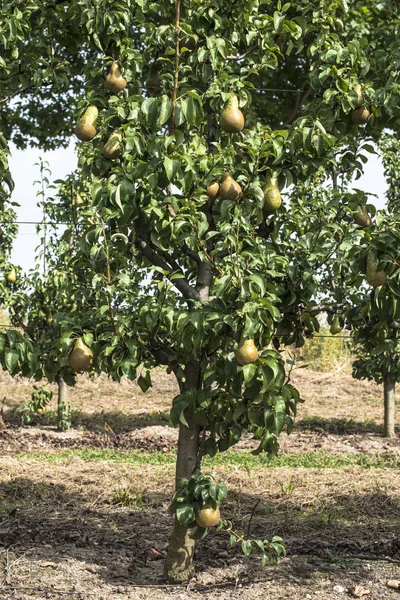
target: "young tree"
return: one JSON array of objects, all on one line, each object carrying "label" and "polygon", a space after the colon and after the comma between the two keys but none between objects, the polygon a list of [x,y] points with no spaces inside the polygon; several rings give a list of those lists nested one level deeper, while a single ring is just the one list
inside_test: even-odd
[{"label": "young tree", "polygon": [[[46,282],[37,274],[34,291],[58,303],[60,295],[68,294],[72,304],[55,307],[53,344],[37,362],[20,356],[11,372],[44,370],[50,375],[70,371],[68,353],[79,337],[94,355],[93,368],[116,377],[135,378],[139,364],[146,370],[137,380],[144,390],[151,386],[150,369],[163,363],[176,375],[181,393],[173,400],[172,419],[179,427],[176,476],[175,523],[166,563],[166,575],[173,581],[186,581],[192,570],[195,539],[206,533],[204,509],[212,521],[224,496],[223,487],[197,474],[203,455],[223,451],[237,443],[245,430],[259,440],[258,451],[276,452],[281,430],[291,431],[299,395],[286,379],[279,341],[300,344],[315,327],[321,281],[319,274],[347,237],[348,222],[341,222],[342,199],[336,188],[338,169],[359,172],[365,159],[363,142],[377,131],[386,113],[398,118],[397,74],[393,75],[394,46],[384,54],[373,46],[371,21],[350,10],[343,0],[291,2],[174,0],[169,2],[84,0],[43,2],[29,0],[18,7],[4,2],[0,31],[2,50],[0,78],[8,90],[0,109],[0,118],[5,135],[21,147],[33,142],[44,149],[66,143],[75,128],[81,143],[77,174],[62,186],[52,214],[58,218],[67,211],[74,238],[54,252],[54,265],[60,265]],[[322,193],[317,200],[304,194],[282,204],[279,187],[304,184],[333,170],[334,183],[327,207]],[[258,548],[266,560],[282,551],[279,543],[242,543],[246,553]],[[379,30],[391,7],[371,8],[366,2],[366,14],[374,18],[374,27]],[[69,200],[82,190],[88,194],[76,220]],[[31,325],[24,340],[39,326],[33,310],[29,309]]]}]

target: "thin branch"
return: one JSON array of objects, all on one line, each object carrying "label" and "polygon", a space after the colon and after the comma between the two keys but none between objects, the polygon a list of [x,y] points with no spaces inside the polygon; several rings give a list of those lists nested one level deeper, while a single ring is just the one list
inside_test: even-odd
[{"label": "thin branch", "polygon": [[301,111],[302,106],[309,96],[311,92],[309,91],[308,91],[303,94],[303,90],[302,90],[297,94],[296,104],[294,109],[287,119],[283,122],[285,126],[290,125],[299,114]]},{"label": "thin branch", "polygon": [[345,308],[346,305],[343,303],[335,303],[331,304],[321,304],[309,307],[305,307],[301,308],[301,312],[304,312],[310,314],[318,314],[322,312],[334,313]]},{"label": "thin branch", "polygon": [[175,63],[174,80],[174,84],[172,98],[172,110],[170,120],[169,129],[169,133],[171,136],[174,130],[175,115],[176,111],[177,95],[179,79],[180,48],[180,40],[179,36],[180,32],[180,16],[181,0],[176,0],[176,8],[175,31]]},{"label": "thin branch", "polygon": [[[154,265],[168,272],[167,278],[173,274],[170,265],[154,251],[143,237],[138,237],[136,244],[139,249],[145,258],[150,261]],[[182,274],[182,278],[174,279],[173,284],[182,294],[187,299],[196,300],[200,300],[200,295],[193,286],[191,286],[187,279],[183,275],[182,271],[180,269],[177,273]]]},{"label": "thin branch", "polygon": [[233,61],[239,61],[243,60],[255,50],[257,49],[257,46],[254,46],[244,53],[240,55],[230,55],[226,57],[226,60]]}]

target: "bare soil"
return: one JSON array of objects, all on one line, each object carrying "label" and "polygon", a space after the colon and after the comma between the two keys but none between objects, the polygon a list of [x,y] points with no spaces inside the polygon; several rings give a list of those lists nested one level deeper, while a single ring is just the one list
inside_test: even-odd
[{"label": "bare soil", "polygon": [[[135,383],[116,384],[102,376],[92,381],[82,377],[68,399],[78,409],[73,430],[59,434],[44,416],[31,427],[19,427],[15,409],[29,400],[33,383],[12,380],[5,374],[0,375],[3,392],[3,423],[0,436],[0,600],[73,598],[78,599],[155,600],[203,598],[213,600],[220,598],[249,600],[257,597],[264,600],[361,597],[375,600],[400,598],[400,591],[387,586],[390,580],[400,581],[400,476],[394,469],[361,469],[263,468],[246,470],[237,466],[217,469],[229,488],[229,499],[223,508],[223,516],[254,537],[270,539],[274,534],[284,537],[289,555],[275,566],[263,569],[257,557],[244,558],[239,548],[230,549],[226,533],[213,531],[197,545],[195,575],[188,586],[166,587],[162,579],[162,569],[171,523],[167,510],[172,491],[173,466],[141,465],[103,461],[87,462],[75,456],[57,463],[41,457],[43,451],[55,453],[61,448],[103,447],[169,451],[176,447],[176,430],[169,426],[167,413],[177,389],[173,378],[160,370],[154,378],[154,387],[144,396]],[[343,454],[362,453],[373,456],[386,452],[400,453],[400,441],[381,439],[382,415],[382,388],[367,382],[358,382],[343,373],[318,374],[301,369],[292,375],[306,402],[299,407],[296,432],[282,438],[282,452],[306,452],[321,450]],[[18,455],[33,450],[39,457],[35,460]],[[238,451],[243,452],[253,443],[245,438]]]}]

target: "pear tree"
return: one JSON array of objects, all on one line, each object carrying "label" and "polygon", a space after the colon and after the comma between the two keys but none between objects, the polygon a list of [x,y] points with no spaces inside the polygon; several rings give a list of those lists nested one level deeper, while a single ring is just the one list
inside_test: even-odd
[{"label": "pear tree", "polygon": [[[151,385],[151,368],[163,364],[177,377],[179,393],[172,402],[171,417],[179,429],[176,469],[176,492],[173,499],[174,525],[164,572],[170,581],[186,581],[192,571],[195,542],[222,518],[233,543],[240,541],[245,554],[260,553],[264,562],[275,560],[283,551],[280,539],[247,541],[224,519],[222,503],[226,495],[224,484],[201,472],[201,459],[229,449],[247,432],[258,442],[255,452],[276,453],[281,431],[291,432],[299,395],[286,376],[281,350],[284,344],[301,345],[318,326],[321,290],[332,274],[343,278],[340,264],[328,265],[354,233],[343,215],[343,199],[337,184],[340,174],[360,173],[369,151],[368,141],[379,133],[386,115],[396,123],[399,117],[395,44],[381,49],[374,41],[395,31],[398,6],[365,2],[366,19],[342,0],[209,2],[173,0],[162,3],[143,0],[47,2],[28,0],[22,4],[2,3],[0,78],[6,92],[0,107],[0,124],[4,136],[22,148],[29,144],[45,149],[67,144],[74,133],[79,141],[77,170],[60,187],[50,209],[55,221],[67,220],[71,225],[60,241],[55,232],[51,276],[34,275],[31,304],[25,295],[25,334],[19,333],[21,341],[32,349],[26,356],[17,352],[12,374],[20,372],[55,376],[62,369],[73,378],[73,367],[103,371],[118,380],[123,376],[136,380],[145,392]],[[50,346],[43,352],[39,343],[45,306],[51,298],[54,306]],[[316,179],[322,182],[332,177],[332,189],[310,198],[307,186]],[[361,278],[356,247],[347,268],[355,279]],[[333,290],[331,313],[342,300],[341,292]],[[10,309],[16,322],[21,318],[13,299]],[[347,200],[357,212],[359,196]],[[3,356],[11,350],[4,335]],[[391,10],[393,25],[383,26]],[[80,364],[73,358],[80,349]]]}]

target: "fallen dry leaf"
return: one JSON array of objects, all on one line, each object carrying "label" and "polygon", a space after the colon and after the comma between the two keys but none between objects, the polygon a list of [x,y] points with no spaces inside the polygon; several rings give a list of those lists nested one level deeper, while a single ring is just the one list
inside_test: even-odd
[{"label": "fallen dry leaf", "polygon": [[54,562],[47,561],[40,563],[40,566],[46,568],[48,567],[53,568],[57,568],[58,566],[58,564]]},{"label": "fallen dry leaf", "polygon": [[400,580],[390,580],[389,582],[388,580],[387,586],[393,589],[400,589]]},{"label": "fallen dry leaf", "polygon": [[352,592],[353,596],[358,597],[358,598],[366,596],[370,594],[370,590],[360,585],[356,585],[353,591]]}]

